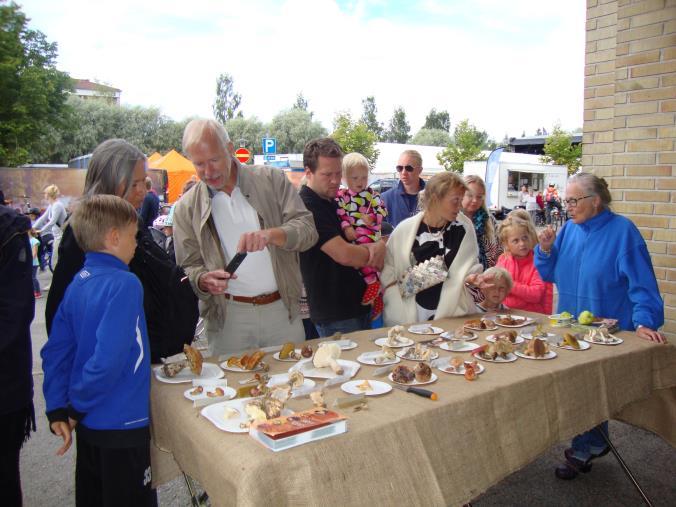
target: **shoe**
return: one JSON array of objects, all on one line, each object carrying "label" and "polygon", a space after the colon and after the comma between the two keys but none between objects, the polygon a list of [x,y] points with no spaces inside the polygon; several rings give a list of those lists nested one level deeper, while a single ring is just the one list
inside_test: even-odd
[{"label": "shoe", "polygon": [[555,469],[555,473],[556,477],[565,480],[571,480],[577,477],[578,473],[589,473],[592,468],[592,461],[606,455],[610,451],[610,447],[608,445],[604,450],[597,454],[593,454],[585,461],[580,460],[574,456],[574,452],[572,448],[569,448],[564,451],[564,455],[566,459],[565,464],[560,466]]},{"label": "shoe", "polygon": [[41,292],[34,292],[34,297],[35,299],[39,299],[43,297],[42,296]]}]

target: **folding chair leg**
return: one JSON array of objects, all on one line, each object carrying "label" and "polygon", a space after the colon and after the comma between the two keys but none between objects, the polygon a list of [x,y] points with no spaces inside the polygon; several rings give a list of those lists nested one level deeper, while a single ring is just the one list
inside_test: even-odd
[{"label": "folding chair leg", "polygon": [[647,506],[652,507],[653,505],[652,503],[637,481],[632,473],[617,450],[610,440],[607,434],[601,428],[597,428],[597,431],[599,431],[610,448],[611,451],[618,461],[621,467],[634,486],[638,491],[642,498],[644,502]]}]

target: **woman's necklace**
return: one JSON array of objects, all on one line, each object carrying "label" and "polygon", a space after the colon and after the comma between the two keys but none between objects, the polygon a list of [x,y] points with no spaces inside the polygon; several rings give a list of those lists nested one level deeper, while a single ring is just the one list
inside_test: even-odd
[{"label": "woman's necklace", "polygon": [[437,232],[432,232],[429,223],[428,223],[424,221],[428,231],[428,233],[432,240],[440,242],[440,246],[442,244],[443,238],[443,234],[445,229],[448,224],[448,222],[444,223]]}]

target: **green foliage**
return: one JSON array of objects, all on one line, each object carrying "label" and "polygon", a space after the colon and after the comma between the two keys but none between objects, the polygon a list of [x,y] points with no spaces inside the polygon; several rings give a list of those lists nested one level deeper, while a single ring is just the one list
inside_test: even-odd
[{"label": "green foliage", "polygon": [[386,140],[390,142],[404,144],[408,143],[410,136],[409,134],[410,130],[410,126],[406,118],[406,113],[402,107],[397,107],[394,112],[389,124],[389,128],[386,134]]},{"label": "green foliage", "polygon": [[452,139],[449,133],[445,130],[434,128],[421,128],[411,140],[411,144],[431,146],[447,146],[451,143]]},{"label": "green foliage", "polygon": [[43,33],[28,28],[28,19],[21,11],[19,6],[13,2],[8,5],[1,1],[0,6],[0,165],[16,166],[31,161],[30,151],[37,145],[40,137],[59,127],[66,105],[67,91],[73,86],[68,74],[56,70],[57,44],[48,42]]},{"label": "green foliage", "polygon": [[319,121],[312,121],[312,114],[307,111],[299,109],[290,109],[279,113],[274,117],[268,127],[269,135],[277,139],[277,153],[302,153],[305,145],[309,141],[316,138],[326,136],[327,132]]},{"label": "green foliage", "polygon": [[216,92],[216,96],[212,107],[214,116],[217,120],[223,124],[236,116],[240,117],[243,116],[242,111],[237,111],[241,103],[241,95],[234,92],[234,81],[231,75],[222,72],[217,79]]},{"label": "green foliage", "polygon": [[425,120],[424,129],[437,129],[442,130],[448,133],[450,130],[450,115],[446,110],[437,112],[435,108],[432,108],[427,116]]},{"label": "green foliage", "polygon": [[362,120],[358,121],[353,121],[349,112],[338,113],[334,120],[334,130],[331,136],[341,147],[345,153],[357,152],[365,156],[372,168],[374,169],[379,153],[375,146],[378,141],[378,137]]},{"label": "green foliage", "polygon": [[379,141],[384,140],[384,128],[377,118],[377,108],[375,103],[375,99],[373,96],[369,96],[362,100],[363,111],[361,118],[361,122],[365,124],[370,131],[374,133]]},{"label": "green foliage", "polygon": [[487,134],[479,130],[466,119],[464,119],[455,127],[452,143],[447,148],[437,155],[437,159],[446,170],[462,173],[465,161],[480,160],[485,160],[486,156],[480,152],[487,141]]},{"label": "green foliage", "polygon": [[582,149],[580,144],[572,146],[572,136],[562,130],[559,125],[555,125],[552,134],[546,139],[544,147],[544,155],[539,159],[545,163],[552,163],[566,166],[570,175],[574,174],[579,168],[581,164]]},{"label": "green foliage", "polygon": [[294,107],[292,108],[299,109],[306,111],[308,110],[308,102],[306,98],[304,96],[302,92],[299,92],[297,96],[296,101],[293,106]]},{"label": "green foliage", "polygon": [[255,117],[248,118],[234,118],[225,123],[225,127],[230,137],[236,148],[241,146],[243,140],[244,146],[254,154],[262,154],[262,139],[265,137],[266,129],[262,122]]}]

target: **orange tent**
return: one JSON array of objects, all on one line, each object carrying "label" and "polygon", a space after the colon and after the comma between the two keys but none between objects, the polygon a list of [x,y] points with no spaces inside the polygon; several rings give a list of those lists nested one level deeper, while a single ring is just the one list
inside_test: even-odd
[{"label": "orange tent", "polygon": [[184,184],[193,176],[197,175],[195,168],[191,162],[173,149],[160,158],[151,162],[149,159],[148,167],[156,169],[163,169],[167,171],[168,179],[168,187],[167,191],[169,203],[174,203],[178,198]]},{"label": "orange tent", "polygon": [[149,164],[163,157],[162,156],[160,153],[156,152],[155,152],[148,156],[147,160]]}]

